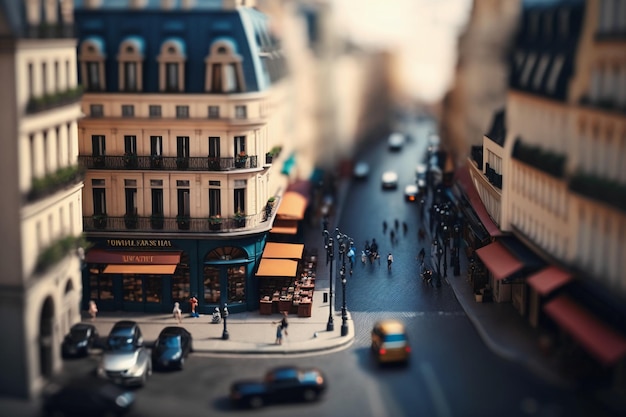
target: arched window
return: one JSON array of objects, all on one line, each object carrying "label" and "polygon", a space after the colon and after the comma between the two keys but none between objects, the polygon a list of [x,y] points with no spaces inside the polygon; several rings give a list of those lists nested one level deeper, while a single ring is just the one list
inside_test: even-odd
[{"label": "arched window", "polygon": [[106,83],[104,67],[106,56],[104,52],[105,48],[102,39],[95,37],[91,37],[84,40],[80,46],[79,59],[81,72],[80,75],[83,86],[86,91],[102,91],[106,90]]},{"label": "arched window", "polygon": [[157,59],[159,66],[159,90],[170,92],[183,92],[185,83],[184,73],[186,57],[185,54],[185,45],[182,40],[172,38],[165,41],[162,45],[160,54]]},{"label": "arched window", "polygon": [[137,37],[128,37],[120,45],[119,52],[117,56],[118,64],[119,83],[118,87],[120,91],[127,91],[129,92],[142,91],[143,88],[142,65],[144,57],[143,52],[143,47],[144,43],[142,39]]},{"label": "arched window", "polygon": [[240,92],[245,91],[245,85],[242,66],[242,57],[236,53],[236,49],[235,44],[230,40],[222,39],[214,42],[210,49],[209,54],[205,60],[206,66],[205,89],[208,92],[221,93]]}]

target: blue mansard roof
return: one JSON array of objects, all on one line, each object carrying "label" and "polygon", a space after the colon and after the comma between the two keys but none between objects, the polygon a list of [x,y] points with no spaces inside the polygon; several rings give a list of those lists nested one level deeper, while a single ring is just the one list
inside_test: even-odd
[{"label": "blue mansard roof", "polygon": [[119,74],[117,58],[120,45],[131,38],[136,45],[140,45],[143,58],[143,92],[158,92],[158,57],[165,42],[175,41],[185,57],[185,93],[205,93],[206,58],[209,54],[211,45],[218,41],[226,41],[232,46],[235,53],[242,57],[242,68],[247,92],[264,91],[284,74],[284,61],[279,43],[269,31],[268,17],[257,9],[241,7],[233,10],[223,10],[219,0],[197,0],[192,8],[185,9],[180,7],[180,0],[176,1],[173,9],[163,10],[160,5],[160,0],[148,0],[145,7],[134,9],[127,7],[129,0],[105,0],[99,8],[82,8],[83,0],[75,0],[75,31],[79,49],[83,41],[95,37],[103,40],[101,52],[106,56],[105,70],[108,92],[117,92]]}]

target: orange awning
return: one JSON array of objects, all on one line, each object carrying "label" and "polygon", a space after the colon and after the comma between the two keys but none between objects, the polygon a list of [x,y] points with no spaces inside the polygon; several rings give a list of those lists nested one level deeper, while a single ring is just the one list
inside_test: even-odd
[{"label": "orange awning", "polygon": [[298,261],[286,259],[272,259],[262,258],[259,265],[256,275],[258,277],[295,277],[297,273]]},{"label": "orange awning", "polygon": [[496,280],[503,280],[519,270],[525,265],[515,257],[499,242],[494,242],[476,250],[476,253],[492,274]]},{"label": "orange awning", "polygon": [[501,236],[502,233],[496,223],[491,218],[472,181],[468,165],[463,165],[457,169],[455,175],[458,182],[465,193],[474,211],[487,231],[492,237]]},{"label": "orange awning", "polygon": [[283,219],[287,219],[302,220],[308,203],[308,199],[300,193],[293,191],[288,191],[282,196],[277,213],[277,217]]},{"label": "orange awning", "polygon": [[170,275],[174,273],[177,266],[175,265],[148,265],[126,264],[108,264],[103,271],[104,274],[152,274],[161,275],[166,274]]},{"label": "orange awning", "polygon": [[269,233],[280,234],[285,234],[296,235],[298,231],[298,220],[292,220],[280,219],[276,217],[273,224],[272,228]]},{"label": "orange awning", "polygon": [[556,266],[548,266],[527,279],[527,284],[537,291],[540,295],[545,296],[551,293],[551,292],[564,285],[572,279],[572,275],[569,273]]},{"label": "orange awning", "polygon": [[301,259],[303,254],[304,248],[304,244],[276,243],[278,242],[268,242],[265,246],[263,253],[262,258],[291,259]]},{"label": "orange awning", "polygon": [[563,295],[557,297],[545,304],[544,311],[560,326],[569,333],[591,354],[604,365],[609,366],[617,362],[626,355],[626,337],[597,318],[590,312],[586,309],[567,296]]},{"label": "orange awning", "polygon": [[85,262],[90,263],[115,264],[139,264],[176,265],[180,263],[181,251],[119,251],[99,249],[92,249],[86,253]]}]

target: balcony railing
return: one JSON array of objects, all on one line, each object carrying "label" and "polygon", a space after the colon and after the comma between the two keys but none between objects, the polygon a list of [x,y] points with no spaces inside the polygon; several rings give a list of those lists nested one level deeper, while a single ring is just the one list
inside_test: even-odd
[{"label": "balcony railing", "polygon": [[32,187],[26,195],[26,201],[30,202],[35,201],[53,194],[61,190],[74,185],[84,180],[84,170],[78,166],[69,166],[67,167],[59,168],[55,173],[49,174],[42,178],[33,178]]},{"label": "balcony railing", "polygon": [[228,171],[236,169],[249,169],[258,167],[258,159],[256,155],[249,156],[244,160],[233,157],[216,158],[212,157],[190,157],[182,158],[180,157],[160,156],[117,155],[119,156],[79,156],[78,159],[80,166],[89,169],[133,170],[194,171]]},{"label": "balcony railing", "polygon": [[65,91],[52,93],[37,97],[30,98],[27,104],[26,111],[29,114],[34,114],[55,108],[79,102],[83,94],[83,90],[81,86],[76,86]]},{"label": "balcony railing", "polygon": [[239,232],[259,227],[271,217],[271,213],[264,212],[240,217],[223,217],[219,218],[178,216],[174,217],[165,217],[156,215],[148,216],[115,216],[105,215],[83,216],[83,231],[123,232],[134,231],[176,233],[218,233]]}]

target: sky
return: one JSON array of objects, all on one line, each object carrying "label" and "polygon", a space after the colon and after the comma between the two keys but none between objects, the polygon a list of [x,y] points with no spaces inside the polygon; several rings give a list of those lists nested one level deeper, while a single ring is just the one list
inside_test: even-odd
[{"label": "sky", "polygon": [[456,60],[456,47],[458,37],[464,28],[471,10],[472,0],[333,0],[334,13],[337,26],[345,31],[347,37],[361,46],[383,48],[395,51],[399,54],[402,84],[412,98],[425,101],[436,101],[444,95],[451,83]]}]

